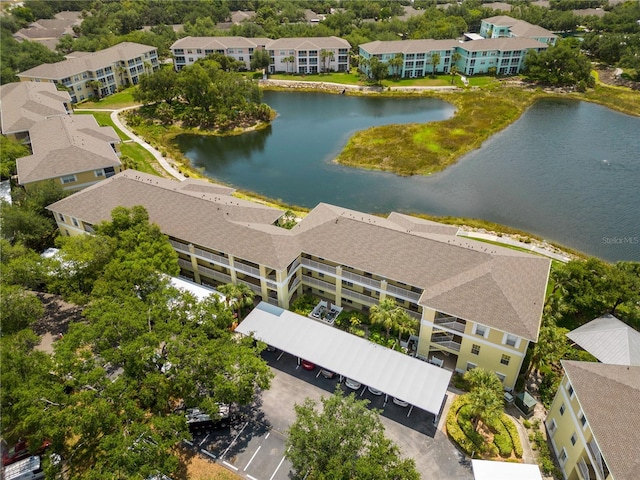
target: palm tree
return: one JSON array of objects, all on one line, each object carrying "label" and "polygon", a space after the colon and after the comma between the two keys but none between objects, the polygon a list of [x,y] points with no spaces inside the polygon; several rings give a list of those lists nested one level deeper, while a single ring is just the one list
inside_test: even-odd
[{"label": "palm tree", "polygon": [[92,89],[95,95],[99,100],[101,97],[101,92],[102,84],[100,81],[96,80],[91,80],[86,83],[87,87]]},{"label": "palm tree", "polygon": [[495,391],[500,395],[502,394],[503,386],[500,380],[494,372],[481,368],[474,368],[464,373],[463,379],[467,381],[470,387],[471,391],[481,388],[490,389]]},{"label": "palm tree", "polygon": [[243,307],[248,306],[252,306],[255,293],[246,284],[242,283],[235,284],[229,283],[219,287],[218,290],[225,295],[226,299],[225,301],[228,307],[233,308],[237,308],[238,319],[239,323],[242,320],[241,313]]},{"label": "palm tree", "polygon": [[440,63],[441,57],[441,56],[438,52],[434,52],[431,56],[432,70],[432,77],[435,77],[436,73],[436,66]]},{"label": "palm tree", "polygon": [[457,62],[461,59],[461,54],[455,51],[454,51],[452,55],[451,56],[451,66],[450,70],[452,77],[451,83],[453,84],[453,80],[455,75],[457,74],[458,70]]},{"label": "palm tree", "polygon": [[397,79],[404,62],[403,56],[400,52],[393,57],[393,58],[388,61],[388,65],[392,68],[393,76]]},{"label": "palm tree", "polygon": [[467,395],[469,401],[470,413],[475,430],[478,431],[479,422],[490,423],[500,417],[503,412],[503,405],[502,394],[496,392],[493,388],[482,386],[471,390]]},{"label": "palm tree", "polygon": [[397,320],[400,315],[404,313],[396,304],[395,299],[388,297],[386,297],[377,305],[372,306],[370,310],[370,319],[372,324],[381,324],[386,331],[386,339],[388,339],[390,335],[390,330],[398,324]]},{"label": "palm tree", "polygon": [[416,321],[407,314],[404,310],[400,310],[399,314],[396,320],[396,324],[395,326],[398,332],[398,344],[402,343],[402,335],[408,333],[413,333],[416,329],[415,327]]},{"label": "palm tree", "polygon": [[[290,55],[290,56],[283,58],[283,62],[287,65],[287,73],[289,73],[289,64],[291,64],[293,66],[295,63],[295,59],[294,55]],[[293,72],[294,71],[290,72],[293,73]]]},{"label": "palm tree", "polygon": [[323,66],[323,72],[327,72],[327,59],[332,62],[335,58],[333,50],[328,50],[322,49],[320,52],[320,58],[322,62]]}]

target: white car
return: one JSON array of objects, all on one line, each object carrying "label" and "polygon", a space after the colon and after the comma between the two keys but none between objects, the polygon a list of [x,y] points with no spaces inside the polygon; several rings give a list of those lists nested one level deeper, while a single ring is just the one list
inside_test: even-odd
[{"label": "white car", "polygon": [[349,378],[346,378],[345,381],[345,385],[349,388],[354,390],[358,390],[361,386],[361,383]]},{"label": "white car", "polygon": [[373,388],[369,386],[368,388],[369,392],[373,394],[374,395],[379,396],[383,394],[383,392],[379,390]]},{"label": "white car", "polygon": [[395,397],[392,399],[393,403],[402,407],[406,407],[408,406],[408,402],[406,402]]}]

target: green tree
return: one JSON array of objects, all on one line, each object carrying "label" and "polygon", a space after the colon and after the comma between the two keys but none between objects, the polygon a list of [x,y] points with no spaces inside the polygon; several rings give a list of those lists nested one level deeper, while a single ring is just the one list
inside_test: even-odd
[{"label": "green tree", "polygon": [[18,331],[27,328],[43,315],[44,311],[44,307],[40,301],[33,293],[29,293],[19,286],[10,286],[3,283],[0,286],[0,335],[4,336]]},{"label": "green tree", "polygon": [[465,372],[463,378],[469,384],[470,390],[481,388],[487,388],[494,391],[500,395],[502,394],[503,388],[502,383],[495,373],[482,368],[474,368]]},{"label": "green tree", "polygon": [[153,103],[164,101],[171,103],[178,93],[178,73],[172,68],[161,68],[152,74],[140,76],[138,87],[133,92],[133,97],[136,102]]},{"label": "green tree", "polygon": [[372,324],[381,324],[385,330],[386,338],[388,340],[390,335],[390,331],[400,323],[403,315],[406,315],[400,306],[398,306],[393,298],[389,297],[386,297],[376,305],[373,305],[370,310],[370,320]]},{"label": "green tree", "polygon": [[419,475],[415,468],[415,462],[411,459],[402,459],[397,446],[384,436],[384,427],[380,421],[378,411],[367,409],[367,400],[357,400],[354,394],[344,397],[339,387],[330,398],[321,397],[321,407],[313,400],[307,399],[301,404],[295,406],[296,419],[288,429],[286,456],[291,462],[299,478],[306,478],[310,480],[334,478],[418,479]]},{"label": "green tree", "polygon": [[438,64],[439,64],[441,59],[441,55],[437,52],[433,52],[431,56],[432,72],[432,77],[436,77],[436,68]]},{"label": "green tree", "polygon": [[485,386],[481,386],[471,390],[468,394],[470,413],[474,427],[477,431],[479,427],[480,421],[487,423],[491,423],[500,417],[503,412],[503,402],[501,393],[497,393],[494,389]]},{"label": "green tree", "polygon": [[271,58],[268,50],[262,49],[254,50],[251,60],[250,65],[251,70],[267,69],[271,63]]},{"label": "green tree", "polygon": [[456,51],[451,55],[451,65],[450,69],[451,77],[451,84],[453,84],[455,75],[457,74],[458,70],[457,62],[461,59],[461,54]]},{"label": "green tree", "polygon": [[556,86],[573,86],[581,84],[591,87],[596,83],[591,74],[591,64],[588,58],[581,53],[578,46],[566,40],[561,40],[555,46],[551,46],[541,52],[529,51],[525,58],[525,77],[533,81]]},{"label": "green tree", "polygon": [[369,78],[378,84],[387,77],[388,73],[388,65],[377,58],[378,57],[372,56],[368,61]]},{"label": "green tree", "polygon": [[533,352],[529,366],[525,376],[526,379],[534,371],[540,371],[541,368],[550,366],[558,363],[568,351],[568,346],[566,334],[568,330],[557,326],[552,318],[545,314],[543,318],[543,324],[540,330],[539,337],[533,348]]},{"label": "green tree", "polygon": [[7,179],[16,174],[16,159],[26,156],[30,154],[29,148],[23,144],[2,135],[0,137],[0,179]]},{"label": "green tree", "polygon": [[241,283],[235,284],[229,283],[219,287],[218,290],[227,297],[226,301],[229,306],[237,311],[238,319],[239,323],[242,319],[242,308],[253,306],[253,301],[255,294],[248,285]]},{"label": "green tree", "polygon": [[287,69],[287,73],[293,73],[293,71],[289,72],[289,66],[290,64],[293,68],[293,65],[295,65],[295,56],[293,55],[291,55],[284,58],[283,61],[285,64]]},{"label": "green tree", "polygon": [[335,56],[334,52],[331,50],[322,49],[321,51],[320,49],[320,59],[322,63],[323,67],[323,72],[327,72],[328,70],[327,64],[334,60]]},{"label": "green tree", "polygon": [[393,76],[396,80],[399,76],[400,72],[404,63],[403,55],[399,53],[387,62],[392,71]]}]

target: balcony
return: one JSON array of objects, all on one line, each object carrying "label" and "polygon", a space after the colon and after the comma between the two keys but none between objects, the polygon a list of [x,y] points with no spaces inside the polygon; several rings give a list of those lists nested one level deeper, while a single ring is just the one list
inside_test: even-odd
[{"label": "balcony", "polygon": [[206,251],[196,247],[194,247],[194,254],[200,257],[221,265],[229,266],[229,260],[222,256]]},{"label": "balcony", "polygon": [[461,347],[460,343],[455,341],[454,335],[439,333],[434,333],[431,339],[431,343],[439,347],[447,348],[454,351],[459,352]]},{"label": "balcony", "polygon": [[584,458],[581,458],[577,465],[578,469],[583,480],[597,480],[597,477],[591,466],[587,464]]},{"label": "balcony", "polygon": [[381,290],[381,282],[365,276],[357,274],[347,271],[342,271],[342,278],[348,281],[359,284],[365,286],[371,287],[377,290]]},{"label": "balcony", "polygon": [[355,300],[360,303],[364,305],[371,305],[377,303],[376,299],[371,297],[366,296],[362,294],[343,288],[342,291],[342,297],[344,297]]},{"label": "balcony", "polygon": [[234,267],[236,270],[241,272],[252,276],[258,278],[260,278],[260,272],[259,268],[256,268],[236,260],[235,262],[234,260]]},{"label": "balcony", "polygon": [[392,285],[387,285],[387,292],[397,297],[401,298],[406,299],[415,303],[417,303],[420,298],[421,294],[399,287]]},{"label": "balcony", "polygon": [[246,285],[255,293],[259,295],[262,295],[261,287],[252,283],[242,280],[238,279],[238,283],[241,283]]},{"label": "balcony", "polygon": [[188,246],[189,245],[173,240],[169,240],[170,243],[175,250],[178,251],[186,253],[190,253]]},{"label": "balcony", "polygon": [[337,275],[335,267],[311,260],[310,259],[302,258],[301,262],[303,266],[316,271],[324,273],[328,273],[333,276]]},{"label": "balcony", "polygon": [[434,319],[434,324],[441,328],[445,328],[456,331],[462,333],[465,331],[466,326],[466,322],[455,317],[447,316],[439,316]]},{"label": "balcony", "polygon": [[314,286],[323,290],[335,293],[336,287],[335,285],[309,276],[303,275],[303,282],[309,285]]},{"label": "balcony", "polygon": [[609,470],[607,465],[603,458],[599,448],[594,440],[588,443],[588,448],[592,456],[595,461],[593,467],[596,471],[597,476],[600,478],[607,478],[609,475]]},{"label": "balcony", "polygon": [[198,268],[199,272],[202,274],[210,277],[225,284],[232,283],[231,276],[222,272],[216,271],[216,270],[199,265]]}]

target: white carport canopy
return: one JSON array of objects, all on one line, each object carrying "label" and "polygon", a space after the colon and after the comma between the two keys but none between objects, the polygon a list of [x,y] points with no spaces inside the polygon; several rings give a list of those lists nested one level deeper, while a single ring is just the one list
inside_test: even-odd
[{"label": "white carport canopy", "polygon": [[448,371],[311,319],[269,304],[262,301],[239,325],[235,331],[245,335],[253,334],[255,338],[283,351],[306,360],[390,395],[433,414],[438,417],[452,373]]},{"label": "white carport canopy", "polygon": [[474,480],[511,480],[515,479],[522,480],[542,480],[542,476],[538,465],[482,460],[472,460],[472,465],[474,476]]}]

